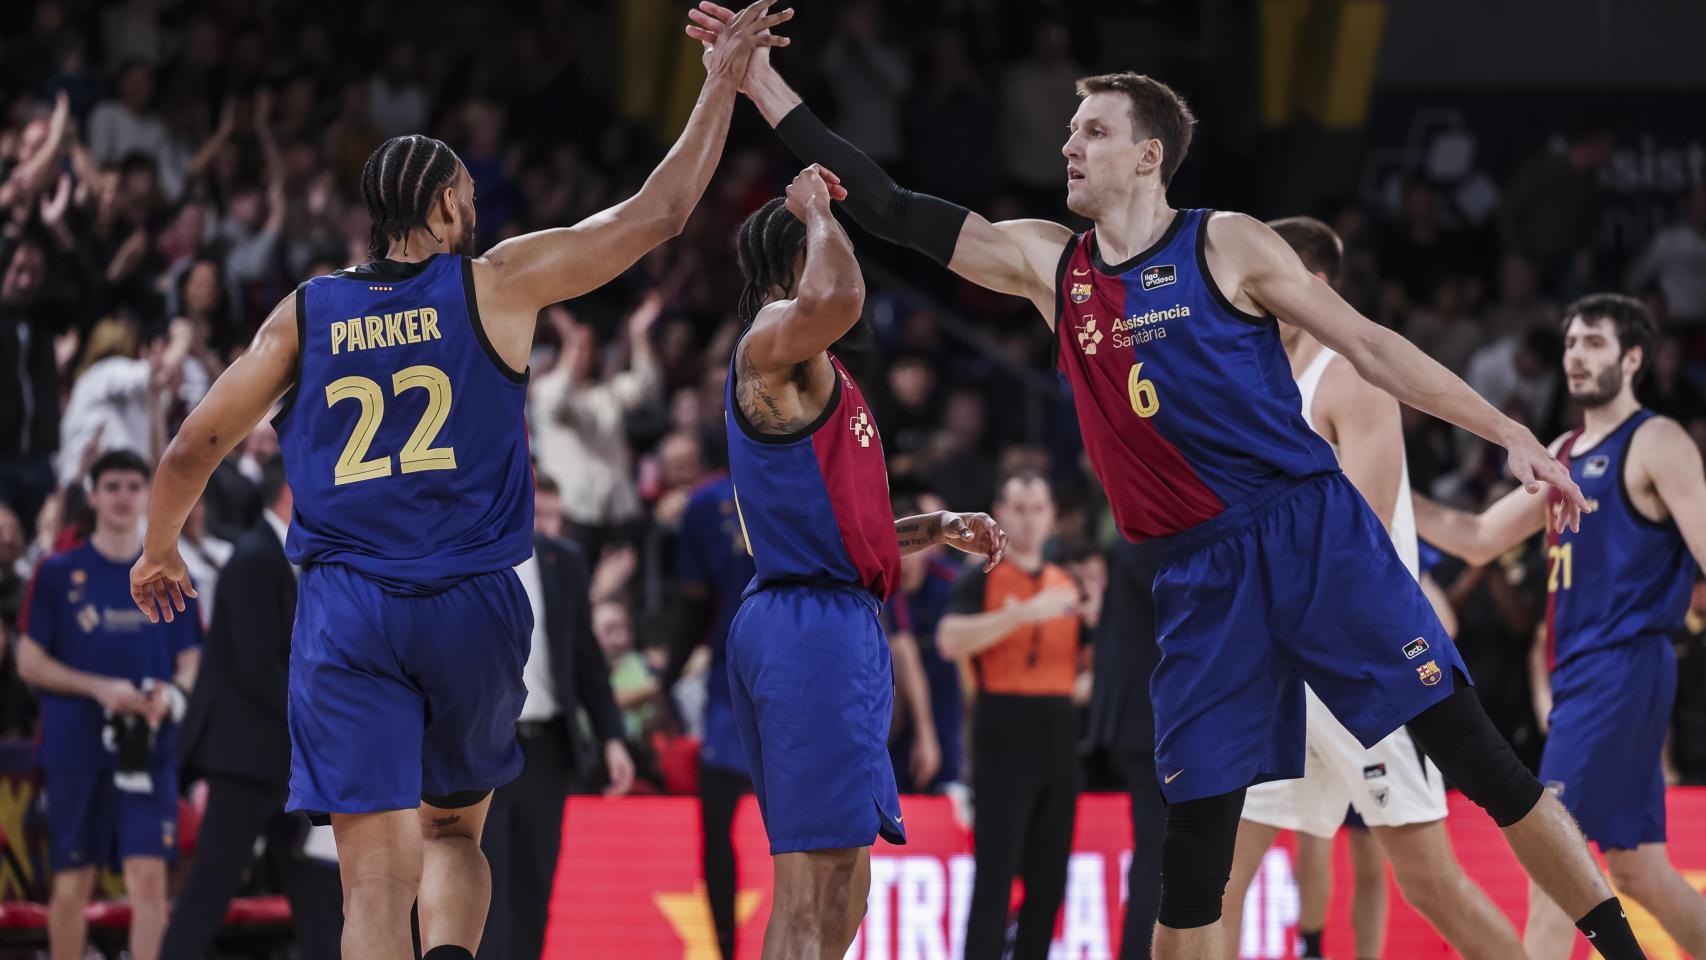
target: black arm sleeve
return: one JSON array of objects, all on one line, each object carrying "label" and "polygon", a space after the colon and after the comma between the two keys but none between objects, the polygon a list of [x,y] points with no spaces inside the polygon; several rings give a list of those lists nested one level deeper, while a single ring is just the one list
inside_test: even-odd
[{"label": "black arm sleeve", "polygon": [[820,163],[839,177],[849,196],[843,205],[854,221],[873,235],[924,253],[946,266],[952,258],[959,234],[970,211],[949,201],[901,188],[882,168],[851,143],[834,133],[802,103],[789,112],[775,127],[778,136],[805,163]]}]

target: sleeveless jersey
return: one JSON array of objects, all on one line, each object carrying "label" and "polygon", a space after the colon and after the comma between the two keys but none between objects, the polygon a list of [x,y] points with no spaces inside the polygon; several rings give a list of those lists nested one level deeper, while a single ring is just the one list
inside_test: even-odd
[{"label": "sleeveless jersey", "polygon": [[1094,229],[1069,241],[1057,269],[1056,362],[1073,390],[1079,426],[1091,462],[1107,493],[1116,523],[1129,540],[1169,536],[1207,521],[1273,483],[1337,470],[1332,451],[1303,421],[1299,394],[1273,318],[1249,315],[1235,308],[1210,278],[1205,255],[1208,210],[1179,210],[1165,234],[1151,248],[1118,265],[1106,265],[1098,253]]},{"label": "sleeveless jersey", "polygon": [[514,566],[532,555],[533,487],[524,417],[526,374],[513,372],[493,350],[478,317],[470,259],[442,253],[417,264],[380,260],[309,280],[297,289],[296,305],[300,352],[299,380],[275,420],[295,505],[286,548],[292,563],[345,563],[397,594],[435,593],[466,577]]},{"label": "sleeveless jersey", "polygon": [[757,584],[793,581],[834,582],[862,586],[884,601],[900,584],[900,560],[882,444],[867,402],[840,362],[830,354],[835,376],[834,390],[822,414],[806,428],[789,435],[765,435],[748,423],[734,395],[738,377],[732,360],[726,395],[726,431],[737,512],[755,567]]},{"label": "sleeveless jersey", "polygon": [[[1665,633],[1684,622],[1697,566],[1673,520],[1654,521],[1639,513],[1628,494],[1625,474],[1628,455],[1636,429],[1656,414],[1641,408],[1591,448],[1574,450],[1581,429],[1569,434],[1558,454],[1595,510],[1583,519],[1577,532],[1554,533],[1548,524],[1548,632],[1556,662],[1561,664],[1580,653],[1632,641],[1645,634]],[[1548,509],[1558,510],[1563,494],[1549,490]]]},{"label": "sleeveless jersey", "polygon": [[[1420,570],[1418,537],[1414,516],[1414,508],[1405,455],[1400,448],[1400,480],[1394,505],[1389,533],[1400,558],[1413,577],[1419,580]],[[1329,365],[1339,354],[1324,346],[1296,382],[1301,396],[1301,408],[1305,419],[1311,429],[1320,432],[1313,419],[1312,408],[1316,392]],[[1337,458],[1338,447],[1329,442],[1328,446]]]}]

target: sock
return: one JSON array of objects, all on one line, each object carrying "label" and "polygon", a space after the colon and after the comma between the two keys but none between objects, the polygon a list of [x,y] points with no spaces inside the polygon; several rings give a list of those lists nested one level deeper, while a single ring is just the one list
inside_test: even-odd
[{"label": "sock", "polygon": [[1612,960],[1645,960],[1646,955],[1635,938],[1618,899],[1613,897],[1600,904],[1575,924],[1602,957]]},{"label": "sock", "polygon": [[423,960],[473,960],[474,954],[465,947],[450,945],[440,945],[425,953]]},{"label": "sock", "polygon": [[1299,940],[1298,951],[1299,957],[1305,960],[1312,958],[1320,958],[1324,956],[1322,946],[1323,930],[1307,931],[1300,928],[1298,932]]}]

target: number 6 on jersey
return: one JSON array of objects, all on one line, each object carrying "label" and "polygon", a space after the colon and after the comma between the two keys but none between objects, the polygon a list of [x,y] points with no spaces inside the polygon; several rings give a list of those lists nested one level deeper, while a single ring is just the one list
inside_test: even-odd
[{"label": "number 6 on jersey", "polygon": [[1142,361],[1131,366],[1128,377],[1128,392],[1132,408],[1138,416],[1146,419],[1151,417],[1158,411],[1160,403],[1155,385],[1151,380],[1141,377]]}]

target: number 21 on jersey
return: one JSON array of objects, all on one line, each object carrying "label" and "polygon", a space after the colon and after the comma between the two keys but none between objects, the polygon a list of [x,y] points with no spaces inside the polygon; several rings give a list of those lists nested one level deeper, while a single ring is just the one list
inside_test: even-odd
[{"label": "number 21 on jersey", "polygon": [[[452,400],[452,387],[446,374],[438,368],[428,365],[416,365],[397,371],[392,378],[393,395],[416,388],[427,392],[427,406],[412,434],[396,456],[402,473],[436,470],[452,470],[456,468],[454,448],[432,446],[448,417]],[[340,378],[325,386],[328,408],[351,398],[360,405],[359,417],[334,467],[334,484],[339,485],[391,476],[392,466],[390,455],[368,459],[367,454],[384,414],[384,395],[380,384],[364,376],[353,375]]]},{"label": "number 21 on jersey", "polygon": [[1561,589],[1568,590],[1573,586],[1573,544],[1567,543],[1559,545],[1550,545],[1547,550],[1547,557],[1549,566],[1548,585],[1548,593],[1554,593]]}]

